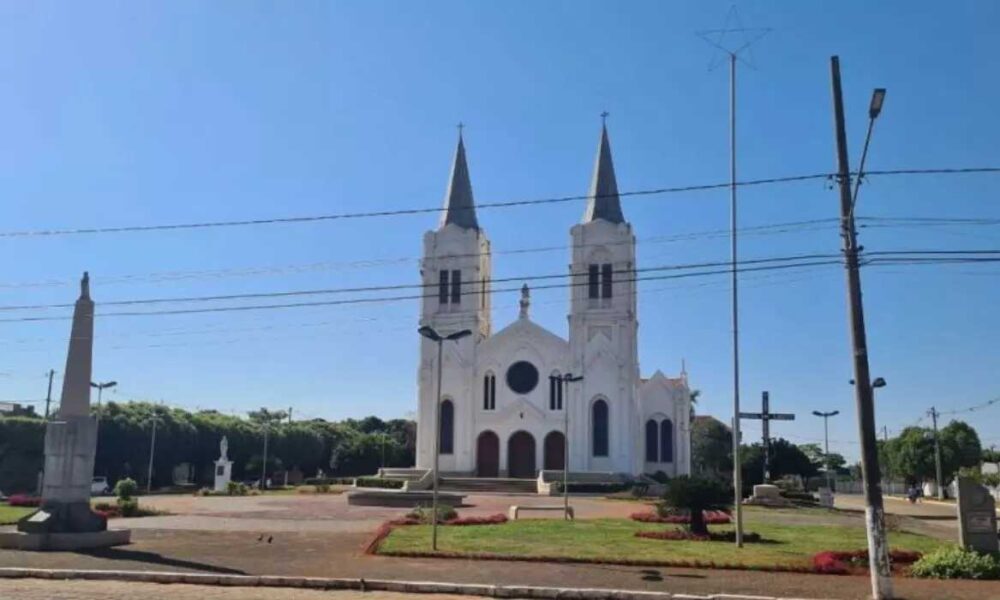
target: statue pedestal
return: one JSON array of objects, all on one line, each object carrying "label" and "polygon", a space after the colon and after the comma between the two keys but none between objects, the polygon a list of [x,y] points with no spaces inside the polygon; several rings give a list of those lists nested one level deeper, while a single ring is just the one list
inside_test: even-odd
[{"label": "statue pedestal", "polygon": [[220,492],[226,491],[228,485],[231,480],[231,476],[233,461],[221,458],[215,461],[215,474],[213,491]]}]

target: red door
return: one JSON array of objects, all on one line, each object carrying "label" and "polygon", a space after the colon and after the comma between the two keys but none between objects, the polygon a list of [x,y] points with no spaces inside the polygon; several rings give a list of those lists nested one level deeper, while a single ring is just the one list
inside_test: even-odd
[{"label": "red door", "polygon": [[535,440],[531,434],[520,430],[511,436],[508,443],[508,476],[514,478],[537,478]]},{"label": "red door", "polygon": [[476,456],[477,464],[477,477],[492,477],[494,478],[499,476],[499,438],[493,431],[484,431],[478,436],[477,443],[477,452]]}]

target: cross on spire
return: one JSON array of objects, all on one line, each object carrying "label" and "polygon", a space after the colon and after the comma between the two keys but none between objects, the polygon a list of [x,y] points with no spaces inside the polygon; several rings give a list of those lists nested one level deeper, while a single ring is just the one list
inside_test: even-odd
[{"label": "cross on spire", "polygon": [[602,119],[602,125],[606,127],[606,121],[607,117],[611,114],[609,112],[605,110],[599,115]]}]

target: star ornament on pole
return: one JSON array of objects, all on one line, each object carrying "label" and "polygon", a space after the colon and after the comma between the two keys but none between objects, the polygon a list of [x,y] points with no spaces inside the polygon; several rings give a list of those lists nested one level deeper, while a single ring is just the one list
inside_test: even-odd
[{"label": "star ornament on pole", "polygon": [[770,32],[772,28],[749,28],[744,26],[735,5],[733,5],[728,12],[723,27],[719,29],[703,30],[695,34],[720,52],[714,53],[709,65],[710,71],[725,63],[727,59],[734,58],[750,68],[755,69],[751,47]]}]

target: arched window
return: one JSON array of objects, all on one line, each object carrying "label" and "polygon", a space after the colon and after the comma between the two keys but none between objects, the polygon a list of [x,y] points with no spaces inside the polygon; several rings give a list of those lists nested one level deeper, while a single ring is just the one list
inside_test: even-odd
[{"label": "arched window", "polygon": [[664,419],[660,424],[660,462],[673,462],[673,425],[670,419]]},{"label": "arched window", "polygon": [[608,456],[609,450],[609,413],[607,401],[598,398],[592,405],[592,454],[596,457],[604,457]]},{"label": "arched window", "polygon": [[550,383],[549,398],[549,406],[550,410],[562,410],[563,406],[563,387],[561,377],[558,371],[554,371],[549,378]]},{"label": "arched window", "polygon": [[489,411],[495,410],[496,406],[496,376],[491,372],[487,372],[483,381],[483,409]]},{"label": "arched window", "polygon": [[659,462],[659,457],[658,453],[659,449],[659,427],[655,420],[651,419],[646,422],[645,429],[645,460],[648,462]]},{"label": "arched window", "polygon": [[440,430],[439,434],[440,454],[453,454],[454,428],[454,406],[451,400],[446,399],[441,403],[440,410]]}]

